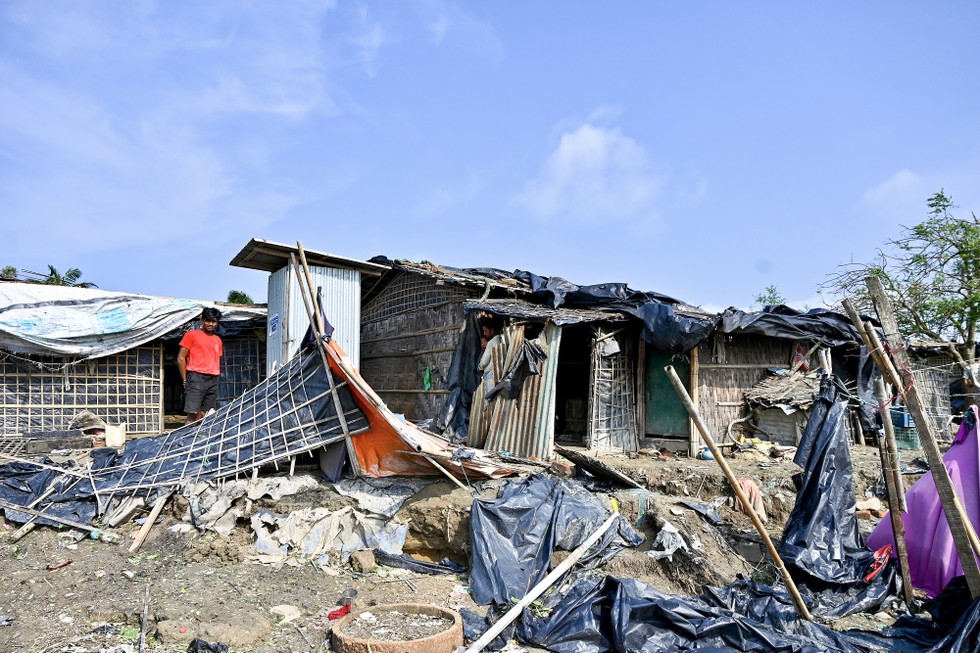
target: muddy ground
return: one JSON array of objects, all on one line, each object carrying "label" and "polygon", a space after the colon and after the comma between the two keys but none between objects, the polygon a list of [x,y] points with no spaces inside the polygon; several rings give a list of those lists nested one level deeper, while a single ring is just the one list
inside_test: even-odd
[{"label": "muddy ground", "polygon": [[[176,506],[167,507],[138,553],[127,552],[138,525],[132,523],[116,529],[122,539],[116,543],[87,539],[78,541],[55,529],[40,527],[15,544],[0,538],[0,651],[137,652],[146,608],[145,633],[148,651],[183,652],[194,637],[229,644],[232,652],[330,651],[328,613],[338,608],[344,589],[357,588],[355,607],[407,602],[479,610],[467,592],[467,576],[430,576],[380,566],[364,574],[343,563],[323,568],[310,564],[276,567],[247,560],[254,553],[247,519],[242,519],[229,537],[193,532],[180,534],[168,530],[176,521]],[[649,455],[603,457],[604,461],[641,483],[649,492],[622,489],[611,493],[648,540],[636,550],[624,551],[601,569],[611,575],[637,578],[663,591],[680,594],[698,594],[704,584],[726,584],[740,575],[772,580],[773,568],[762,558],[760,542],[749,518],[724,501],[732,494],[716,462],[685,458],[664,460]],[[405,551],[431,561],[447,556],[467,562],[470,494],[445,480],[432,484],[406,502],[395,518],[410,525]],[[753,479],[762,490],[768,518],[767,527],[776,542],[796,498],[791,476],[800,470],[789,460],[744,454],[729,461],[738,476]],[[278,512],[309,506],[343,507],[353,503],[325,484],[302,494],[257,502],[252,509],[265,507]],[[690,542],[692,534],[704,545],[700,551],[674,553],[673,560],[655,560],[645,554],[664,520],[670,520]],[[880,476],[878,453],[870,447],[853,447],[856,498],[861,499]],[[680,505],[682,501],[717,502],[722,524],[710,527],[697,513]],[[833,626],[879,628],[890,621],[888,615],[856,615]],[[481,496],[494,497],[500,482],[486,483]],[[5,522],[1,530],[8,536],[17,526]],[[874,518],[861,524],[869,530],[878,520]],[[903,452],[905,461],[919,452]]]}]

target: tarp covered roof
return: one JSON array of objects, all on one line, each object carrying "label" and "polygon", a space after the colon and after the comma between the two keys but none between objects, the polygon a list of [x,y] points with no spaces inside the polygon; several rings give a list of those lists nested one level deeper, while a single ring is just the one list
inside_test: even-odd
[{"label": "tarp covered roof", "polygon": [[[390,266],[394,270],[406,271],[431,277],[444,282],[485,287],[485,294],[503,291],[513,297],[525,299],[541,308],[560,309],[584,309],[631,316],[642,322],[641,337],[661,350],[677,353],[689,351],[709,336],[715,327],[716,317],[664,294],[632,290],[626,283],[605,283],[581,286],[559,277],[544,277],[522,270],[510,272],[495,268],[451,268],[432,264],[389,259],[383,256],[376,256],[370,262]],[[383,286],[383,279],[368,292],[377,293]]]},{"label": "tarp covered roof", "polygon": [[719,328],[724,333],[749,333],[796,340],[822,340],[824,345],[832,347],[850,343],[861,343],[861,338],[847,315],[824,309],[812,309],[805,313],[784,305],[780,305],[757,312],[745,312],[733,307],[726,310],[720,317]]},{"label": "tarp covered roof", "polygon": [[226,304],[199,300],[168,298],[84,288],[9,282],[0,284],[0,350],[20,354],[46,356],[69,356],[84,359],[100,357],[124,351],[164,336],[198,317],[204,307],[217,307],[222,313],[221,328],[227,333],[247,324],[264,323],[267,312],[266,306]]}]

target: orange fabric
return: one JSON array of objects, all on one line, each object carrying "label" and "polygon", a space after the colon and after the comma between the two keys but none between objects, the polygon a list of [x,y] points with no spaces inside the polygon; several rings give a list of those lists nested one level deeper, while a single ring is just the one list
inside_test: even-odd
[{"label": "orange fabric", "polygon": [[187,370],[210,375],[218,375],[220,371],[220,358],[223,352],[223,344],[220,337],[216,335],[209,335],[201,330],[191,330],[184,335],[179,344],[188,350],[187,363]]},{"label": "orange fabric", "polygon": [[512,474],[512,470],[478,460],[453,461],[449,458],[453,449],[445,440],[423,431],[409,422],[404,422],[395,417],[354,368],[344,351],[333,341],[328,341],[325,346],[330,367],[338,382],[346,381],[353,400],[369,421],[369,429],[351,437],[362,473],[375,478],[396,475],[430,475],[439,473],[425,458],[418,454],[424,452],[439,459],[442,466],[450,472],[459,477],[469,476],[498,478]]}]

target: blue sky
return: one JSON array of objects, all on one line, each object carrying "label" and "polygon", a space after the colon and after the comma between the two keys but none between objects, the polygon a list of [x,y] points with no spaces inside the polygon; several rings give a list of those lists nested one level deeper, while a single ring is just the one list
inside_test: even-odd
[{"label": "blue sky", "polygon": [[967,2],[813,3],[761,2],[285,2],[5,2],[0,8],[0,264],[35,270],[76,267],[103,289],[220,300],[234,287],[264,301],[266,275],[227,264],[252,236],[356,258],[384,255],[461,266],[491,266],[565,277],[580,284],[619,280],[712,309],[748,305],[769,284],[797,304],[817,305],[817,287],[841,262],[869,260],[877,246],[925,216],[925,199],[943,187],[964,215],[980,210],[980,4]]}]

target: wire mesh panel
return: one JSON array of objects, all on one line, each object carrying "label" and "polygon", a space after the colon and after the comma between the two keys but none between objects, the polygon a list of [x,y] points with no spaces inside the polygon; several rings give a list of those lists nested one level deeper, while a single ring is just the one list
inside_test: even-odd
[{"label": "wire mesh panel", "polygon": [[[962,377],[962,371],[960,367],[950,355],[938,355],[929,358],[913,360],[910,368],[915,377],[915,382],[923,405],[932,422],[933,429],[941,442],[950,442],[955,435],[956,426],[951,426],[951,383]],[[966,404],[973,403],[972,396],[968,396]]]},{"label": "wire mesh panel", "polygon": [[162,346],[146,345],[117,354],[76,363],[19,358],[7,355],[0,358],[0,379],[2,383],[0,394],[0,429],[7,434],[66,429],[74,416],[85,409],[111,424],[125,424],[129,433],[159,432],[162,428]]},{"label": "wire mesh panel", "polygon": [[[344,427],[353,435],[368,428],[367,419],[354,403],[346,384],[337,384],[333,390],[320,356],[315,350],[298,354],[264,382],[197,422],[157,437],[136,439],[128,443],[122,455],[109,466],[92,472],[93,492],[133,492],[229,476],[282,460],[344,439]],[[338,415],[333,393],[337,396],[342,412]]]},{"label": "wire mesh panel", "polygon": [[265,362],[265,345],[255,337],[247,338],[228,338],[223,341],[223,353],[221,359],[221,374],[219,380],[219,405],[224,405],[257,385],[264,378]]}]

